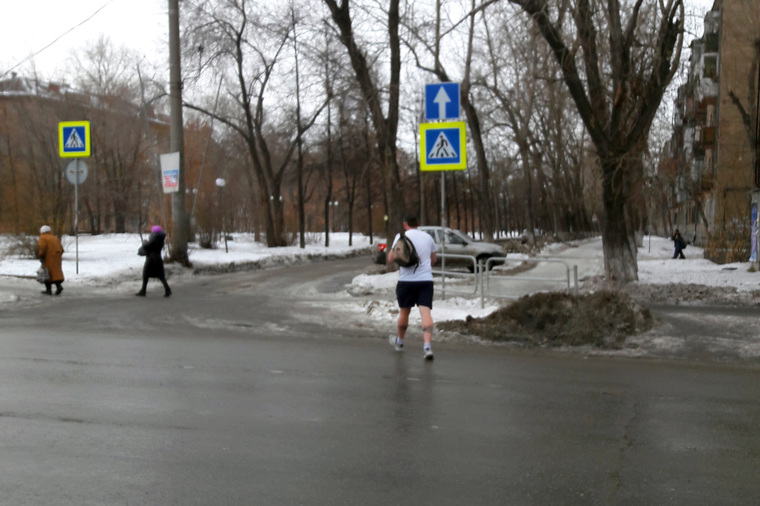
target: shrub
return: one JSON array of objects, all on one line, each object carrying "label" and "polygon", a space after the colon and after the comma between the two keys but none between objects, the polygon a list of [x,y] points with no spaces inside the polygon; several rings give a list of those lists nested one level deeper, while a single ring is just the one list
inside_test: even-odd
[{"label": "shrub", "polygon": [[38,238],[35,236],[19,235],[17,236],[10,236],[5,251],[6,256],[17,256],[23,258],[29,258],[36,259],[38,256]]}]

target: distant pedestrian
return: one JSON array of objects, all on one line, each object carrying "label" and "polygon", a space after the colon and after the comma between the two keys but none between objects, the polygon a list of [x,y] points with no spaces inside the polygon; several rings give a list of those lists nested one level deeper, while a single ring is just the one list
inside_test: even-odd
[{"label": "distant pedestrian", "polygon": [[49,279],[44,282],[46,290],[41,293],[48,295],[52,295],[52,285],[55,284],[56,288],[55,295],[59,295],[63,290],[62,283],[64,279],[62,268],[62,255],[64,250],[58,237],[52,234],[51,228],[47,225],[43,225],[40,229],[40,235],[38,241],[38,257],[44,267],[48,269],[49,275]]},{"label": "distant pedestrian", "polygon": [[681,259],[685,259],[683,252],[683,250],[686,246],[686,244],[678,229],[676,229],[674,233],[672,238],[674,242],[674,254],[673,259],[679,258]]},{"label": "distant pedestrian", "polygon": [[[413,243],[420,264],[408,267],[401,266],[396,291],[399,308],[399,315],[397,325],[397,334],[389,337],[390,344],[394,346],[397,351],[403,351],[405,333],[408,328],[408,322],[412,307],[418,305],[422,322],[423,348],[423,355],[425,360],[434,360],[431,345],[434,324],[431,313],[434,293],[432,266],[437,260],[436,254],[437,248],[435,241],[428,233],[417,230],[418,222],[416,216],[409,213],[404,219],[403,226],[405,231],[404,235]],[[397,234],[391,247],[388,251],[388,262],[394,262],[394,247],[401,238],[401,234]]]},{"label": "distant pedestrian", "polygon": [[158,278],[161,282],[165,290],[164,296],[167,297],[171,296],[172,292],[165,278],[164,265],[162,255],[162,250],[165,243],[166,235],[160,226],[156,225],[151,228],[152,231],[148,238],[138,250],[138,254],[142,255],[146,257],[144,265],[141,290],[135,294],[138,296],[145,296],[149,278]]}]

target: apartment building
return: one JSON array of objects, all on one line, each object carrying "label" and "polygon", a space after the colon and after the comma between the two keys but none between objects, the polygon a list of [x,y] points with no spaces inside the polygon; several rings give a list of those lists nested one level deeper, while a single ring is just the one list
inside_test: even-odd
[{"label": "apartment building", "polygon": [[655,211],[653,217],[658,229],[670,232],[677,227],[687,239],[705,248],[706,257],[718,262],[748,261],[753,249],[753,226],[757,220],[757,204],[760,200],[760,169],[757,155],[760,61],[760,3],[756,0],[716,0],[711,10],[705,15],[703,37],[692,41],[687,82],[678,89],[673,120],[673,134],[665,149],[665,159],[658,169],[658,177],[669,186],[661,205],[668,209],[659,216]]}]

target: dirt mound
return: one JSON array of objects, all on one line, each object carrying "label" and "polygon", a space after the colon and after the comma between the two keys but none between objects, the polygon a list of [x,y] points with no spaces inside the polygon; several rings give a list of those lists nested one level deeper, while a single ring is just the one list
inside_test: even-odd
[{"label": "dirt mound", "polygon": [[605,349],[619,349],[627,336],[647,331],[656,324],[650,312],[626,293],[603,290],[578,296],[559,292],[543,293],[526,296],[484,318],[469,318],[465,321],[450,321],[437,324],[440,329],[478,336],[486,340],[546,346],[573,346],[590,345]]}]

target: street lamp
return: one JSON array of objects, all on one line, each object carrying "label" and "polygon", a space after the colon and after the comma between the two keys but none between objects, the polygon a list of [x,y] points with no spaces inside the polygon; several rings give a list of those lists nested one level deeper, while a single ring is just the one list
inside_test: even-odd
[{"label": "street lamp", "polygon": [[339,201],[333,201],[332,204],[334,208],[333,211],[333,232],[337,232],[336,228],[337,214]]},{"label": "street lamp", "polygon": [[222,203],[222,190],[226,184],[225,179],[221,178],[217,178],[215,181],[218,191],[219,210],[221,215],[221,232],[224,239],[225,248],[225,252],[228,253],[228,247],[227,238],[224,229],[224,215]]}]

